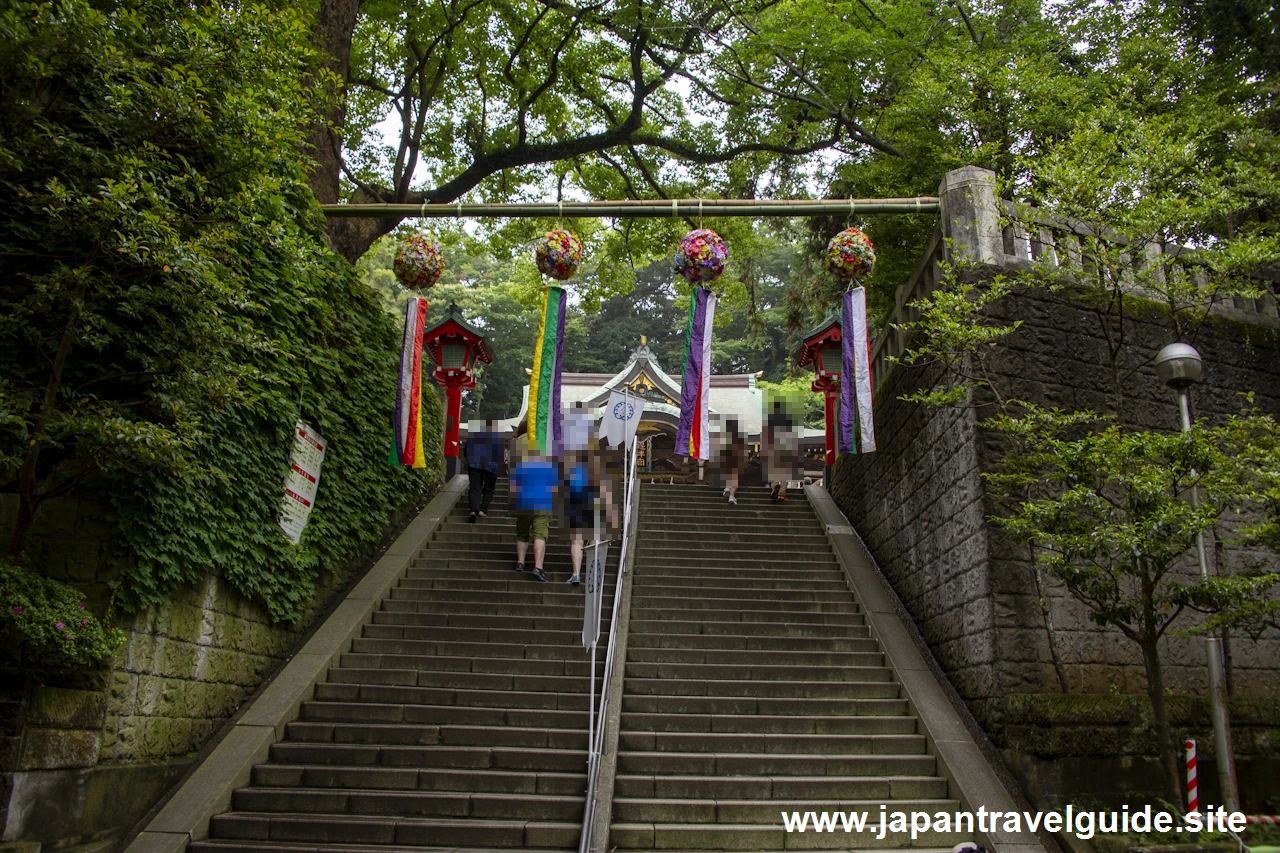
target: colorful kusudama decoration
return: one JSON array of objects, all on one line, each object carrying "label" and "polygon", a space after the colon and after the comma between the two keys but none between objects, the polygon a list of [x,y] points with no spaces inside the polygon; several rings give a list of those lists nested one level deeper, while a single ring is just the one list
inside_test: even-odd
[{"label": "colorful kusudama decoration", "polygon": [[850,281],[858,279],[870,273],[875,262],[874,246],[868,237],[857,228],[849,228],[837,234],[829,243],[826,254],[828,269],[836,278]]},{"label": "colorful kusudama decoration", "polygon": [[870,363],[870,354],[865,289],[859,286],[844,292],[842,308],[842,349],[841,396],[839,432],[839,451],[867,453],[875,450]]},{"label": "colorful kusudama decoration", "polygon": [[535,249],[535,263],[541,273],[557,280],[567,280],[577,272],[582,260],[583,246],[576,234],[557,229],[549,232],[539,239]]},{"label": "colorful kusudama decoration", "polygon": [[527,423],[529,450],[545,456],[558,456],[562,442],[561,377],[567,294],[564,288],[552,285],[544,289],[544,300],[535,350],[529,390]]},{"label": "colorful kusudama decoration", "polygon": [[389,462],[419,468],[426,468],[423,446],[421,407],[421,363],[423,334],[428,304],[424,298],[412,297],[407,301],[405,324],[393,427],[394,437]]},{"label": "colorful kusudama decoration", "polygon": [[692,294],[686,336],[686,349],[683,372],[680,416],[675,447],[676,454],[704,460],[710,459],[709,422],[709,395],[711,375],[711,335],[717,295],[709,289],[697,287]]},{"label": "colorful kusudama decoration", "polygon": [[429,238],[421,235],[413,235],[404,240],[397,251],[394,260],[394,271],[399,281],[407,288],[417,290],[426,290],[433,286],[439,279],[444,269],[444,260],[439,246]]},{"label": "colorful kusudama decoration", "polygon": [[708,229],[696,229],[686,234],[680,241],[679,246],[673,257],[673,264],[677,273],[692,285],[712,281],[723,273],[728,256],[728,245],[715,231]]}]

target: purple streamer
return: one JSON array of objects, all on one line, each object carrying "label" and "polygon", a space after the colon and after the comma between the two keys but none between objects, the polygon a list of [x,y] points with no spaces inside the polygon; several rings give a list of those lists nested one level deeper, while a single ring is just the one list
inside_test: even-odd
[{"label": "purple streamer", "polygon": [[695,300],[694,316],[687,345],[687,354],[682,380],[681,403],[677,437],[674,450],[676,455],[688,455],[694,411],[698,403],[698,385],[702,371],[702,359],[706,320],[707,295],[711,292],[704,288],[695,288],[691,297]]}]

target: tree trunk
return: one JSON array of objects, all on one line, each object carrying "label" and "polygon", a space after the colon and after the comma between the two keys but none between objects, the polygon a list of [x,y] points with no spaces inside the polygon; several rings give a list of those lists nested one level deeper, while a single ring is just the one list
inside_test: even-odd
[{"label": "tree trunk", "polygon": [[1045,594],[1040,570],[1035,561],[1035,547],[1033,543],[1029,547],[1029,554],[1031,562],[1031,569],[1035,582],[1039,605],[1044,619],[1047,641],[1055,673],[1062,693],[1067,694],[1071,692],[1065,669],[1062,663],[1057,643],[1056,633],[1052,617],[1051,605]]},{"label": "tree trunk", "polygon": [[11,539],[9,554],[15,559],[22,554],[41,499],[37,493],[38,479],[38,465],[45,441],[43,433],[56,406],[64,367],[73,341],[74,331],[86,290],[85,282],[81,280],[73,294],[67,321],[54,358],[44,397],[32,433],[32,438],[17,474],[16,481],[19,503],[17,516]]},{"label": "tree trunk", "polygon": [[[318,201],[324,205],[340,202],[342,150],[342,135],[345,127],[346,109],[346,85],[349,79],[351,46],[361,0],[321,0],[313,27],[313,41],[329,58],[324,67],[336,76],[339,85],[331,94],[336,98],[324,117],[326,123],[311,130],[308,141],[310,152],[316,164],[310,176],[310,185]],[[397,218],[383,219],[332,219],[326,227],[333,250],[354,264],[378,238],[394,229],[401,220]],[[357,190],[351,201],[358,203],[386,201],[364,190]]]},{"label": "tree trunk", "polygon": [[336,203],[339,199],[341,168],[341,135],[345,126],[346,106],[345,101],[346,85],[349,78],[351,46],[361,0],[321,0],[312,30],[314,43],[328,58],[323,67],[337,78],[336,87],[328,92],[334,99],[324,117],[324,123],[312,129],[308,141],[316,166],[311,175],[310,185],[320,203]]},{"label": "tree trunk", "polygon": [[1172,803],[1185,805],[1175,746],[1165,704],[1163,677],[1158,651],[1158,637],[1148,636],[1141,644],[1142,655],[1158,742],[1159,755]]}]

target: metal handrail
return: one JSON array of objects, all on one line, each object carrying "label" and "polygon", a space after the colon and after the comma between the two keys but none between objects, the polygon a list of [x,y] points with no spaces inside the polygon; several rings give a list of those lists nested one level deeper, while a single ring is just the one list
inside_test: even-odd
[{"label": "metal handrail", "polygon": [[[628,474],[625,483],[623,529],[621,548],[606,656],[597,725],[589,742],[588,771],[588,786],[579,849],[579,853],[589,853],[594,824],[595,803],[600,769],[600,760],[604,751],[606,722],[609,702],[608,687],[616,662],[617,634],[623,579],[629,567],[627,562],[628,548],[633,532],[631,521],[633,503],[636,491],[636,443],[633,439]],[[592,692],[594,696],[595,666],[591,668]]]}]

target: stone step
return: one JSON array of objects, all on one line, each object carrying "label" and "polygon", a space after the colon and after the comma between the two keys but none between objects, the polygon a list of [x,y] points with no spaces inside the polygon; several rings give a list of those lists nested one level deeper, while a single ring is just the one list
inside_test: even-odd
[{"label": "stone step", "polygon": [[620,749],[641,752],[657,752],[688,753],[711,752],[726,755],[735,753],[839,756],[850,755],[910,755],[924,753],[926,745],[924,735],[910,734],[785,734],[773,733],[684,731],[666,732],[624,731],[620,732]]},{"label": "stone step", "polygon": [[644,649],[667,649],[683,653],[709,652],[715,650],[782,652],[786,651],[809,652],[871,652],[880,651],[878,641],[868,636],[860,637],[806,637],[739,635],[644,633],[631,631],[628,640],[628,654]]},{"label": "stone step", "polygon": [[384,791],[294,788],[246,788],[233,792],[232,807],[243,812],[286,812],[331,815],[374,815],[390,818],[405,816],[418,817],[445,817],[516,820],[582,821],[584,798],[580,795],[569,796],[453,791]]},{"label": "stone step", "polygon": [[289,764],[399,767],[419,769],[434,768],[513,770],[545,772],[579,772],[585,770],[587,755],[585,750],[556,749],[510,746],[421,746],[309,743],[285,741],[273,745],[270,750],[271,761]]},{"label": "stone step", "polygon": [[286,737],[289,742],[387,745],[421,745],[504,746],[556,749],[586,750],[588,737],[586,728],[576,729],[501,726],[431,725],[309,722],[291,722],[286,725]]},{"label": "stone step", "polygon": [[[528,572],[514,572],[514,558],[504,558],[500,561],[482,561],[470,558],[448,558],[432,565],[428,560],[416,560],[417,565],[408,569],[401,585],[422,585],[421,581],[446,581],[453,586],[446,585],[438,588],[473,589],[487,589],[489,584],[508,584],[507,589],[524,590],[529,579]],[[612,555],[608,563],[606,589],[612,591],[616,586],[616,561]],[[413,584],[403,583],[408,581],[420,582]]]},{"label": "stone step", "polygon": [[633,582],[634,588],[649,590],[655,588],[669,589],[673,594],[697,595],[704,590],[751,590],[789,592],[803,591],[836,593],[849,600],[850,591],[842,574],[832,570],[809,570],[804,573],[813,577],[797,578],[793,576],[799,572],[778,573],[774,572],[758,575],[728,570],[717,570],[723,574],[708,574],[700,567],[695,574],[688,571],[657,574],[646,566],[642,576],[637,576]]},{"label": "stone step", "polygon": [[866,716],[850,716],[773,715],[755,714],[749,715],[717,714],[641,713],[623,711],[622,722],[624,731],[657,733],[666,732],[731,734],[729,733],[758,734],[838,735],[843,736],[893,734],[917,734],[916,718],[902,715]]},{"label": "stone step", "polygon": [[681,553],[693,556],[705,555],[727,550],[735,554],[757,553],[764,556],[787,557],[794,559],[812,559],[818,556],[835,558],[829,542],[825,541],[792,543],[788,537],[776,537],[772,541],[749,545],[732,541],[726,537],[710,535],[701,535],[695,538],[660,540],[650,536],[637,537],[637,555],[659,558]]},{"label": "stone step", "polygon": [[[531,580],[530,572],[534,564],[532,552],[526,557],[526,573],[515,572],[515,552],[496,551],[477,553],[465,553],[426,549],[413,559],[409,572],[426,569],[433,570],[444,576],[461,577],[504,577],[518,582],[524,579]],[[559,581],[567,580],[573,565],[567,553],[558,555],[553,553],[544,558],[544,570],[556,574]],[[613,546],[610,550],[606,565],[609,587],[616,584],[616,572],[618,564],[617,547]]]},{"label": "stone step", "polygon": [[[439,589],[403,584],[391,589],[390,601],[415,601],[497,607],[508,606],[542,607],[549,606],[565,606],[581,609],[585,586],[535,581],[531,575],[526,579],[517,582],[524,588],[515,590]],[[609,587],[608,597],[611,601],[613,592]]]},{"label": "stone step", "polygon": [[318,789],[460,791],[503,793],[546,794],[583,796],[588,779],[585,773],[550,773],[438,768],[425,769],[364,767],[340,767],[317,765],[285,765],[265,764],[254,766],[252,781],[253,787],[274,787]]},{"label": "stone step", "polygon": [[734,777],[643,775],[619,774],[616,778],[615,796],[626,798],[668,798],[754,800],[781,799],[815,799],[830,802],[845,799],[879,800],[900,799],[939,799],[947,797],[948,781],[938,776],[874,776],[864,777],[842,776],[740,776]]},{"label": "stone step", "polygon": [[815,717],[907,715],[908,701],[898,697],[895,690],[893,695],[851,699],[838,698],[759,697],[752,695],[733,696],[625,694],[622,698],[623,713],[750,716],[748,715]]},{"label": "stone step", "polygon": [[629,823],[650,822],[658,824],[665,823],[766,825],[777,826],[780,822],[780,812],[835,811],[867,813],[867,824],[878,826],[881,806],[889,811],[925,811],[931,814],[938,811],[955,812],[960,806],[956,800],[912,798],[900,800],[837,798],[819,801],[790,799],[706,799],[684,798],[641,798],[621,797],[614,800],[613,818],[616,822]]},{"label": "stone step", "polygon": [[481,714],[486,713],[483,709],[510,709],[514,711],[548,711],[561,710],[586,712],[588,705],[588,692],[526,691],[440,688],[361,683],[335,683],[331,681],[316,684],[316,700],[330,700],[342,702],[365,701],[373,703],[399,704],[407,707],[413,705],[449,707],[454,706]]},{"label": "stone step", "polygon": [[420,671],[416,669],[359,668],[344,666],[330,669],[328,682],[368,685],[374,684],[481,691],[499,691],[569,693],[590,691],[585,669],[581,676],[548,676],[513,673],[488,673]]},{"label": "stone step", "polygon": [[649,648],[628,646],[627,661],[638,663],[675,663],[724,665],[728,666],[769,664],[801,667],[817,666],[832,667],[875,667],[884,665],[883,655],[877,651],[862,652],[834,651],[784,651],[775,649],[739,650],[684,648]]},{"label": "stone step", "polygon": [[864,625],[864,617],[850,605],[843,610],[827,609],[815,606],[810,609],[793,608],[784,610],[762,609],[750,609],[738,606],[738,601],[718,602],[687,602],[685,607],[670,608],[666,605],[673,600],[668,598],[658,599],[654,598],[647,601],[633,600],[632,618],[647,622],[654,620],[676,623],[699,620],[739,623],[738,632],[742,631],[742,624],[767,624],[782,623],[813,626],[844,625]]},{"label": "stone step", "polygon": [[[869,829],[862,833],[845,833],[842,829],[832,833],[786,833],[779,820],[775,825],[674,823],[636,823],[614,822],[611,831],[611,845],[620,850],[663,850],[772,851],[798,849],[866,850],[873,847],[888,848],[948,848],[966,839],[962,834],[925,832],[913,843],[909,832],[887,833],[884,838],[877,838],[879,832]],[[867,819],[878,821],[878,812]]]},{"label": "stone step", "polygon": [[754,523],[737,528],[731,528],[720,525],[684,525],[661,523],[641,524],[639,534],[640,541],[653,544],[672,543],[679,545],[690,542],[711,542],[753,547],[757,546],[795,548],[799,546],[826,546],[829,542],[825,533],[815,526],[799,529],[776,530],[766,521],[758,524]]},{"label": "stone step", "polygon": [[363,638],[446,643],[471,643],[509,645],[545,644],[549,646],[563,647],[580,645],[580,631],[566,630],[553,631],[545,629],[535,630],[475,627],[425,626],[367,623],[362,629]]},{"label": "stone step", "polygon": [[817,665],[795,666],[762,663],[753,664],[650,663],[627,661],[625,670],[627,678],[648,679],[700,679],[710,684],[721,681],[735,682],[748,681],[783,684],[793,681],[834,683],[891,681],[894,677],[891,668],[884,666],[831,666]]},{"label": "stone step", "polygon": [[[341,667],[368,668],[413,669],[422,672],[451,673],[481,675],[497,674],[504,675],[525,674],[551,676],[563,675],[586,678],[590,675],[590,660],[585,651],[580,648],[575,650],[578,660],[492,657],[451,657],[439,655],[346,653],[340,657]],[[597,669],[604,663],[597,660]]]},{"label": "stone step", "polygon": [[771,501],[766,491],[751,495],[741,490],[737,493],[737,504],[730,504],[726,498],[718,494],[693,500],[675,500],[659,502],[654,496],[641,496],[641,518],[660,520],[683,514],[685,521],[696,520],[709,523],[722,519],[730,521],[744,517],[754,517],[765,520],[770,518],[784,520],[810,520],[816,518],[811,507],[793,493],[789,493],[786,501]]},{"label": "stone step", "polygon": [[898,698],[899,686],[885,675],[883,680],[852,681],[848,680],[807,681],[797,680],[776,681],[754,680],[709,680],[700,673],[698,677],[681,679],[668,676],[664,677],[643,678],[628,674],[625,680],[624,691],[634,695],[673,696],[751,696],[762,698],[822,699],[861,699]]},{"label": "stone step", "polygon": [[215,816],[211,821],[210,834],[216,838],[272,841],[405,846],[523,848],[568,848],[575,844],[581,832],[581,821],[488,820],[457,818],[388,818],[375,816],[304,814],[271,814],[233,813]]},{"label": "stone step", "polygon": [[768,524],[821,526],[817,517],[807,504],[792,500],[779,504],[768,501],[759,502],[745,501],[740,495],[738,505],[728,504],[727,499],[716,498],[712,505],[660,505],[642,501],[641,524],[688,523],[711,524],[721,523],[731,528],[749,521],[762,526]]},{"label": "stone step", "polygon": [[[398,584],[399,589],[413,589],[452,593],[470,593],[472,597],[487,600],[491,593],[514,594],[530,594],[529,577],[522,577],[525,573],[514,572],[507,566],[502,570],[471,570],[456,571],[441,569],[412,569]],[[581,587],[567,584],[538,583],[533,589],[534,593],[579,596],[583,593]],[[606,594],[612,596],[615,584],[606,584]]]},{"label": "stone step", "polygon": [[[632,612],[630,627],[630,635],[658,634],[687,635],[700,632],[709,636],[738,636],[749,630],[753,635],[762,639],[769,637],[824,638],[831,637],[866,637],[869,633],[865,625],[865,617],[859,613],[842,615],[837,618],[827,614],[808,614],[807,621],[751,621],[748,626],[742,619],[730,620],[724,611],[717,611],[712,615],[720,618],[700,620],[680,618],[663,619],[660,611]],[[681,618],[694,615],[686,611],[678,614]]]},{"label": "stone step", "polygon": [[742,776],[874,776],[931,775],[936,772],[936,762],[931,754],[890,755],[869,754],[861,755],[772,754],[742,753],[720,754],[708,752],[685,753],[620,750],[618,754],[618,774],[738,777]]},{"label": "stone step", "polygon": [[762,570],[780,575],[789,569],[808,571],[819,570],[840,571],[833,552],[800,556],[790,553],[771,555],[757,554],[746,550],[730,551],[723,549],[692,554],[680,549],[645,550],[643,554],[637,549],[637,565],[646,567],[676,568],[688,574],[699,574],[704,570],[724,570],[743,571]]},{"label": "stone step", "polygon": [[[507,614],[489,614],[479,620],[475,614],[466,614],[431,612],[421,612],[414,610],[378,610],[373,613],[372,624],[414,627],[451,627],[472,628],[483,625],[490,629],[513,630],[528,632],[544,631],[559,632],[576,630],[581,631],[582,620],[581,605],[576,615],[553,616],[545,614],[540,608],[534,616],[523,616]],[[606,626],[611,616],[611,611],[605,610]]]},{"label": "stone step", "polygon": [[[322,844],[308,843],[295,844],[276,841],[259,841],[244,839],[224,839],[210,838],[199,842],[190,842],[186,849],[192,853],[495,853],[495,848],[485,847],[421,846],[372,845],[327,843]],[[524,847],[523,850],[538,853],[563,850],[568,848],[540,848]]]},{"label": "stone step", "polygon": [[358,653],[424,655],[451,657],[474,657],[543,660],[562,660],[585,659],[587,652],[582,648],[579,635],[577,643],[556,644],[536,642],[526,643],[473,642],[361,637],[353,641],[352,651]]},{"label": "stone step", "polygon": [[532,617],[582,618],[582,602],[559,604],[531,603],[503,603],[487,604],[479,602],[449,602],[434,600],[412,600],[393,597],[382,602],[382,609],[386,611],[412,613],[440,613],[457,616],[469,615],[472,623],[480,621],[474,617],[485,615],[498,615]]},{"label": "stone step", "polygon": [[703,560],[695,562],[667,557],[661,559],[647,558],[637,572],[637,577],[681,576],[719,578],[737,575],[745,578],[772,579],[801,583],[805,578],[816,577],[820,579],[844,576],[841,569],[833,554],[832,559],[791,559],[787,558],[751,559],[737,553],[716,561]]},{"label": "stone step", "polygon": [[799,586],[765,589],[745,587],[719,586],[678,586],[647,580],[636,579],[633,595],[637,598],[649,598],[669,597],[688,602],[736,600],[763,610],[774,604],[821,602],[836,604],[843,608],[857,609],[851,601],[848,590],[815,589],[807,586]]}]

